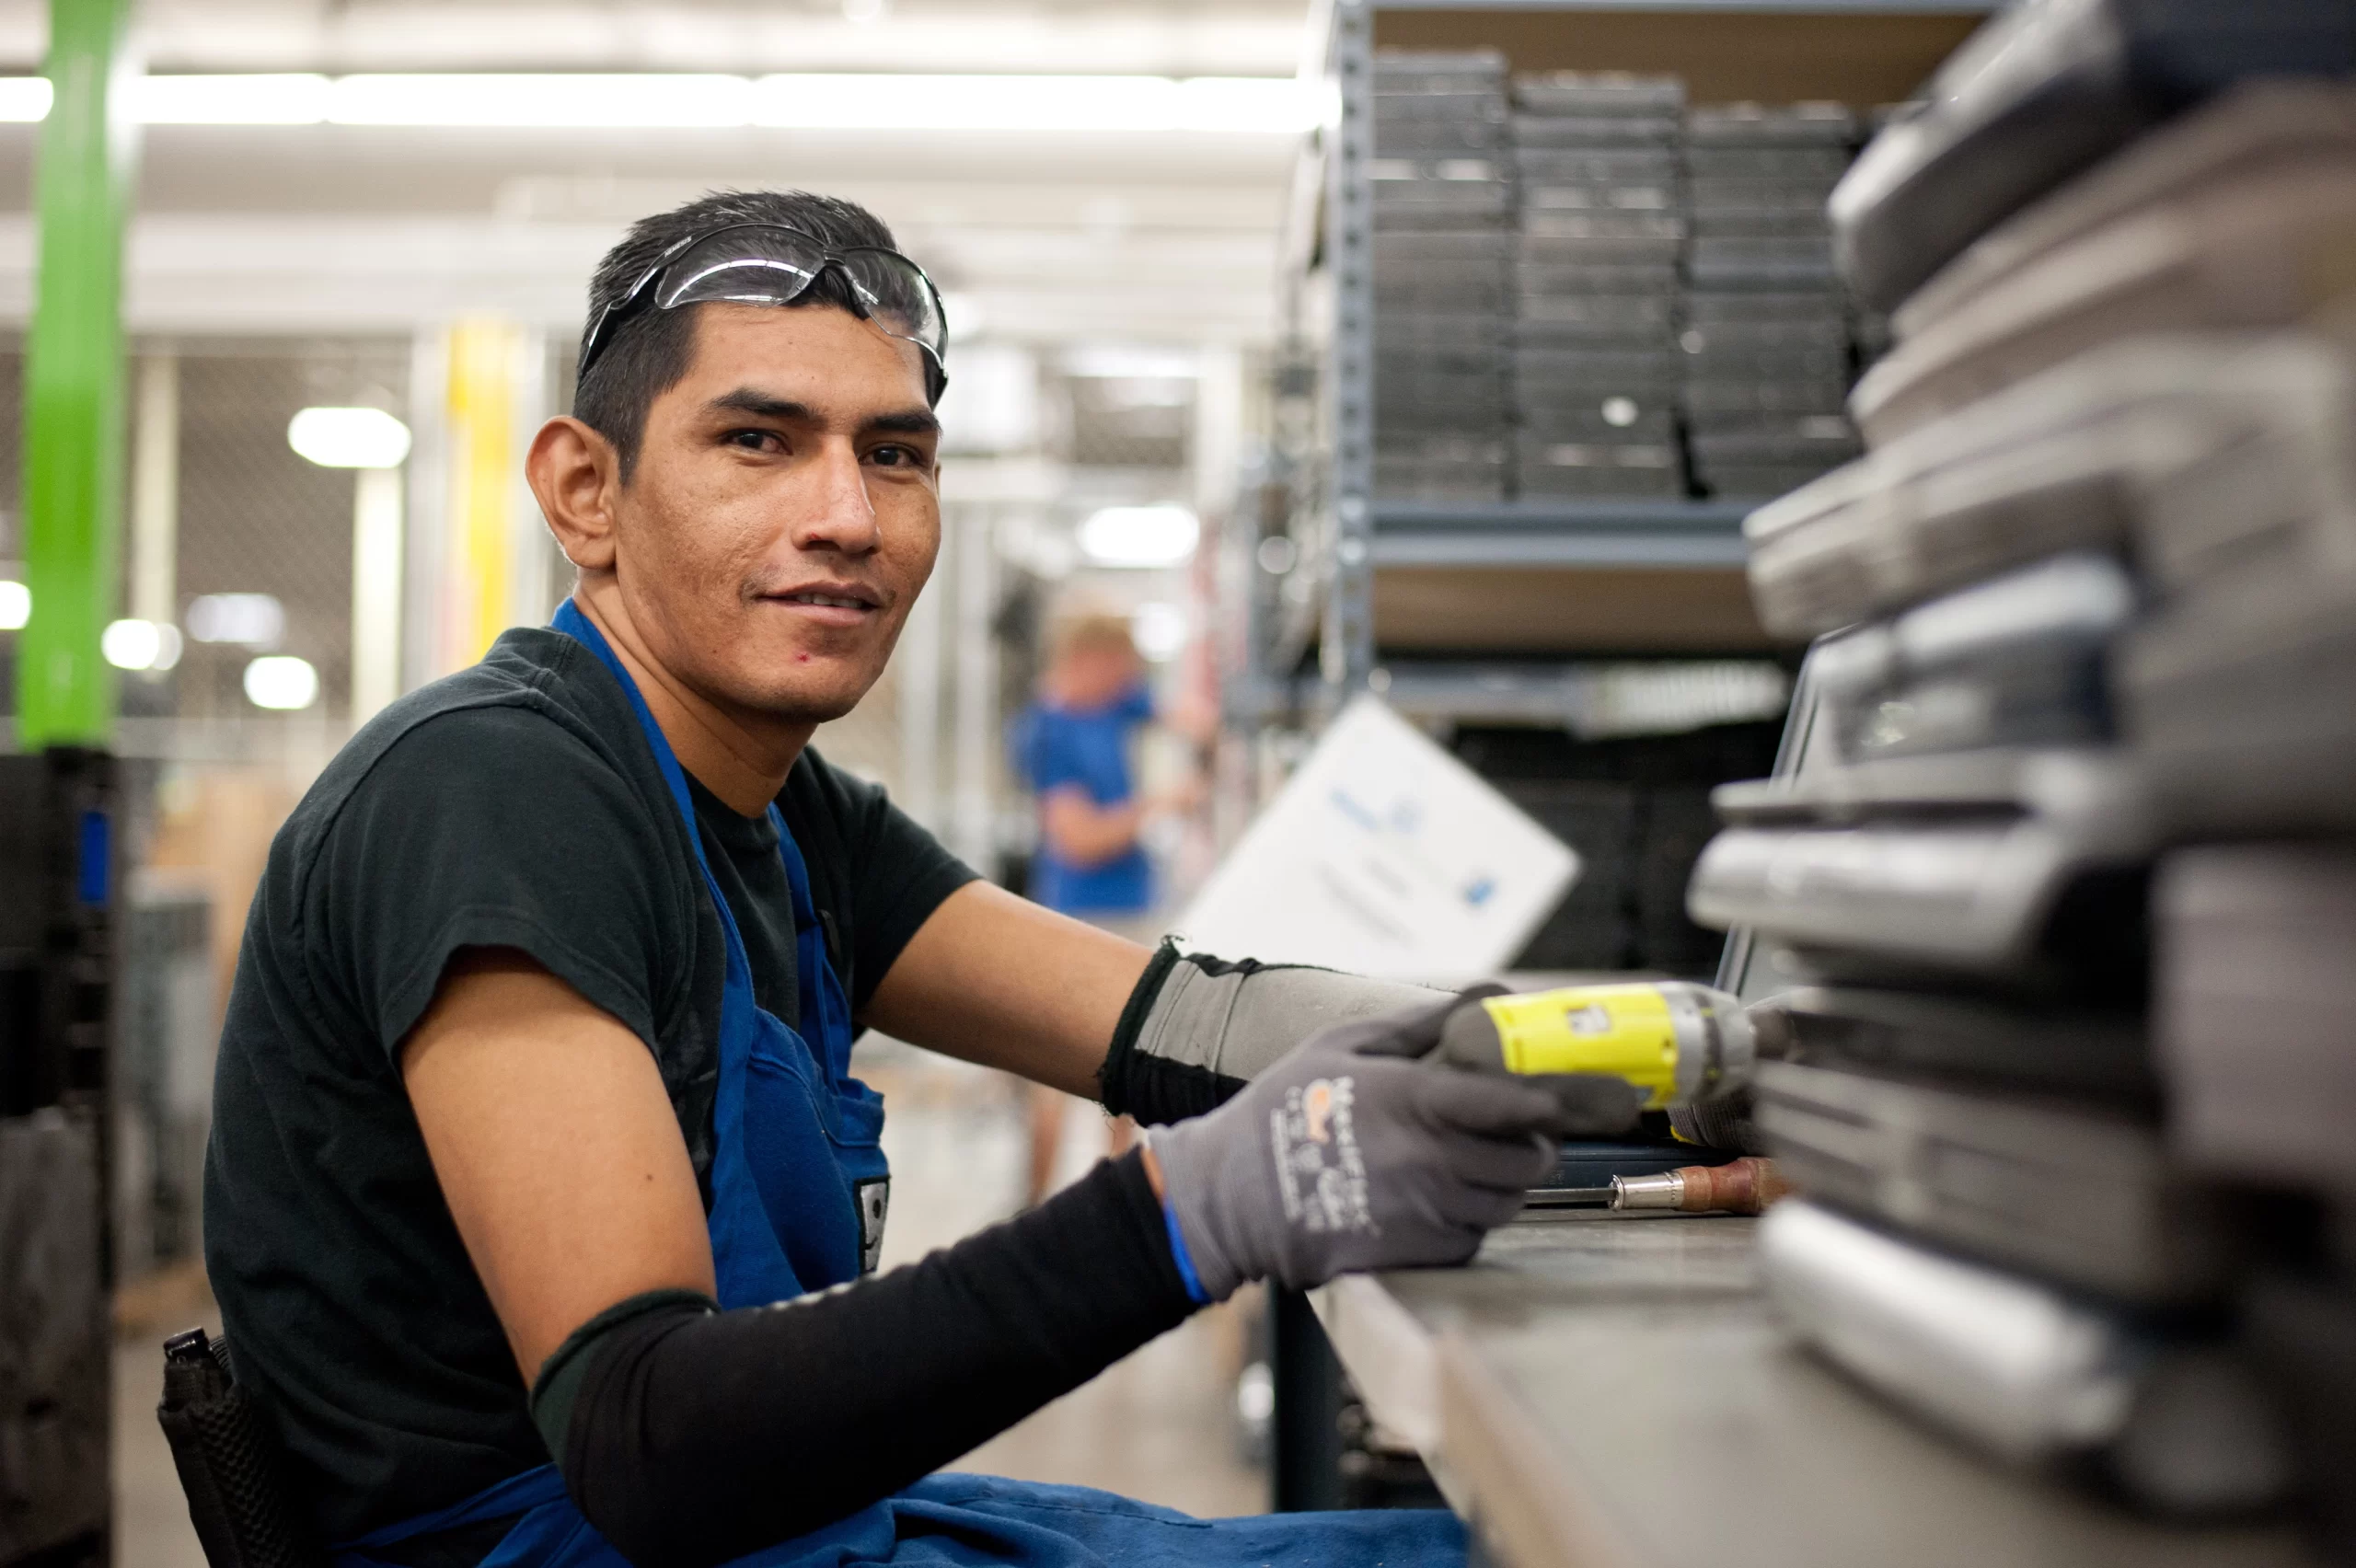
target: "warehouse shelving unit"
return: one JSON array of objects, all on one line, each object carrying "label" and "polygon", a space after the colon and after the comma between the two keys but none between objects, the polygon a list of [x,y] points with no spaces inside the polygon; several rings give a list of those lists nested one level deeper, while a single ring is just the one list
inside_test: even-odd
[{"label": "warehouse shelving unit", "polygon": [[[1254,629],[1252,664],[1230,687],[1230,712],[1252,723],[1288,709],[1327,712],[1356,691],[1382,688],[1389,662],[1418,652],[1508,652],[1553,657],[1757,653],[1769,647],[1741,588],[1743,502],[1634,500],[1454,505],[1377,500],[1375,490],[1372,65],[1377,49],[1501,49],[1514,70],[1620,70],[1682,75],[1695,102],[1836,98],[1864,110],[1902,98],[1992,7],[1982,0],[1327,0],[1313,17],[1312,69],[1328,83],[1329,120],[1305,151],[1287,246],[1286,303],[1298,343],[1317,381],[1316,437],[1280,477],[1292,492],[1287,572],[1308,572],[1313,584]],[[1300,676],[1312,643],[1317,674]]]},{"label": "warehouse shelving unit", "polygon": [[[1994,6],[1975,0],[1318,0],[1307,72],[1327,83],[1328,120],[1308,144],[1294,185],[1281,283],[1290,338],[1271,386],[1274,435],[1256,531],[1236,553],[1250,653],[1225,693],[1230,722],[1246,736],[1311,728],[1357,692],[1376,692],[1401,712],[1437,726],[1497,724],[1606,733],[1634,664],[1675,659],[1695,686],[1740,698],[1773,645],[1752,613],[1744,575],[1743,501],[1592,499],[1461,504],[1391,500],[1376,496],[1373,64],[1377,49],[1499,49],[1514,71],[1620,71],[1681,75],[1694,103],[1839,99],[1864,112],[1906,98]],[[1276,1295],[1276,1507],[1380,1502],[1348,1491],[1333,1445],[1345,1382],[1299,1299]]]}]

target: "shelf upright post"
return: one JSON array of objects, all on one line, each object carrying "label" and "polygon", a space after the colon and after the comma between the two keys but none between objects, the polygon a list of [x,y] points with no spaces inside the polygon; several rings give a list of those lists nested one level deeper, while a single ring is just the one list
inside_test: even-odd
[{"label": "shelf upright post", "polygon": [[1338,115],[1327,165],[1325,256],[1333,277],[1334,316],[1330,396],[1334,399],[1331,538],[1320,664],[1323,681],[1334,706],[1369,686],[1374,663],[1372,510],[1375,423],[1373,222],[1369,164],[1373,156],[1373,0],[1334,0],[1329,68],[1337,89]]}]

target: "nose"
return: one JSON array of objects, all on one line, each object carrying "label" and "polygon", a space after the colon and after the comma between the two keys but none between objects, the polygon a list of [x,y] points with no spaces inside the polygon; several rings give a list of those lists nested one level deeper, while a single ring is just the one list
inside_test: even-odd
[{"label": "nose", "polygon": [[880,529],[876,513],[866,487],[859,455],[849,440],[828,440],[819,456],[819,476],[810,510],[794,531],[793,543],[802,549],[834,549],[853,556],[870,553],[880,546]]}]

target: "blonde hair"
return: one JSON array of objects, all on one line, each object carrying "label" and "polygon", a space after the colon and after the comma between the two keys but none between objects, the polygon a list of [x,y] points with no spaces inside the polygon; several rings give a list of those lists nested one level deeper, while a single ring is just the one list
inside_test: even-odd
[{"label": "blonde hair", "polygon": [[1051,638],[1051,655],[1058,661],[1084,651],[1114,651],[1132,659],[1138,657],[1128,617],[1105,612],[1091,612],[1063,617],[1055,625]]}]

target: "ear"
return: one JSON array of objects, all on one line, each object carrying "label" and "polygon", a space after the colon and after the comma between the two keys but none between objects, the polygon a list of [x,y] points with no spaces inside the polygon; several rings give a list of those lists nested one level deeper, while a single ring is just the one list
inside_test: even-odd
[{"label": "ear", "polygon": [[561,415],[544,423],[530,444],[525,465],[527,480],[552,534],[568,559],[583,572],[611,571],[616,557],[616,504],[621,487],[618,455],[607,438],[576,418]]}]

